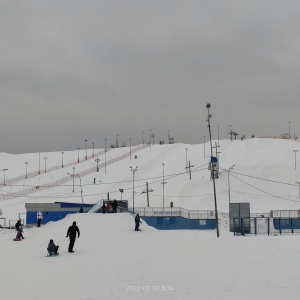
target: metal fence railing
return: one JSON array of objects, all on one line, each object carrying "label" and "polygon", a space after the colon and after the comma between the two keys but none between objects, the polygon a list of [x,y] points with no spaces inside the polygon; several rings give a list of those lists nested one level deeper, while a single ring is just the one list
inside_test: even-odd
[{"label": "metal fence railing", "polygon": [[[215,211],[209,210],[188,210],[181,208],[176,207],[172,208],[166,208],[158,207],[150,208],[146,207],[148,208],[136,208],[134,209],[134,213],[138,213],[140,216],[167,217],[182,217],[188,219],[215,219]],[[133,214],[133,210],[131,207],[129,210]]]},{"label": "metal fence railing", "polygon": [[[1,194],[0,195],[0,200],[8,200],[13,198],[26,196],[26,195],[34,193],[38,191],[48,189],[54,187],[61,186],[61,185],[70,181],[74,179],[70,176],[67,176],[60,179],[50,183],[45,184],[24,189],[21,190],[13,193]],[[148,144],[144,144],[134,148],[134,149],[122,155],[109,160],[106,162],[106,166],[107,166],[116,162],[122,160],[127,157],[136,152],[149,146]],[[94,166],[81,172],[76,173],[75,176],[76,177],[84,176],[93,172],[97,172],[97,166]],[[105,163],[103,163],[98,165],[99,170],[100,169],[105,167]]]},{"label": "metal fence railing", "polygon": [[300,234],[300,218],[274,218],[253,217],[249,218],[234,218],[230,219],[230,230],[236,235],[254,234],[255,235],[273,235],[296,234]]}]

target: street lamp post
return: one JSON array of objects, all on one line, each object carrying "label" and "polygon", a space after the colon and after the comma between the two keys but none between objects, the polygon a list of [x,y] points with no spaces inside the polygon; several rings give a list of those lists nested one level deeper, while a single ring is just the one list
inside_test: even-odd
[{"label": "street lamp post", "polygon": [[300,199],[300,182],[296,182],[299,186],[299,201]]},{"label": "street lamp post", "polygon": [[94,156],[94,143],[92,143],[93,147],[93,158]]},{"label": "street lamp post", "polygon": [[236,165],[232,165],[228,170],[228,185],[229,199],[229,206],[230,204],[230,172],[234,167]]},{"label": "street lamp post", "polygon": [[64,152],[61,152],[62,156],[62,169],[64,167],[63,158]]},{"label": "street lamp post", "polygon": [[87,138],[85,141],[85,146],[86,154],[85,158],[87,161],[87,143],[86,145],[87,141]]},{"label": "street lamp post", "polygon": [[122,194],[124,191],[124,189],[119,189],[119,190],[121,194],[121,202],[122,200]]},{"label": "street lamp post", "polygon": [[99,172],[99,168],[98,164],[100,161],[99,157],[98,159],[97,157],[95,160],[97,163],[97,172]]},{"label": "street lamp post", "polygon": [[291,138],[290,131],[290,127],[291,121],[288,121],[289,125],[289,140]]},{"label": "street lamp post", "polygon": [[75,171],[75,167],[73,167],[73,194],[74,192],[74,185]]},{"label": "street lamp post", "polygon": [[78,164],[80,161],[79,156],[79,152],[80,148],[77,148],[78,152]]},{"label": "street lamp post", "polygon": [[295,153],[295,170],[296,168],[296,153],[300,150],[293,150]]},{"label": "street lamp post", "polygon": [[132,156],[131,148],[132,150],[131,143],[131,138],[130,141],[130,162],[131,160],[131,154]]},{"label": "street lamp post", "polygon": [[151,137],[152,133],[151,135],[152,129],[149,129],[150,133],[150,141],[149,139],[150,148],[151,150]]},{"label": "street lamp post", "polygon": [[217,126],[218,130],[218,147],[219,145],[219,126]]},{"label": "street lamp post", "polygon": [[185,148],[186,152],[186,170],[188,167],[188,158],[187,151],[188,153],[188,148]]},{"label": "street lamp post", "polygon": [[44,157],[45,163],[45,174],[46,172],[46,161],[48,157]]},{"label": "street lamp post", "polygon": [[118,137],[119,135],[117,133],[116,138],[116,148],[118,148]]},{"label": "street lamp post", "polygon": [[[218,217],[217,202],[216,195],[215,178],[214,165],[212,162],[211,166],[212,165],[213,183],[214,195],[215,212],[216,220],[216,225],[217,237],[219,237],[219,232]],[[207,103],[206,107],[208,111],[208,115],[207,119],[209,131],[210,146],[211,150],[211,157],[213,157],[213,151],[211,137],[211,127],[210,123],[211,115],[209,111],[210,109],[210,105],[211,104]]]},{"label": "street lamp post", "polygon": [[3,171],[4,177],[3,185],[5,186],[6,185],[5,182],[5,172],[9,169],[3,169],[0,171]]},{"label": "street lamp post", "polygon": [[27,170],[28,162],[25,162],[26,170],[26,180],[27,178]]},{"label": "street lamp post", "polygon": [[134,198],[135,194],[134,189],[134,185],[135,173],[137,170],[138,166],[137,166],[133,169],[131,166],[130,169],[133,173],[133,215],[134,213]]}]

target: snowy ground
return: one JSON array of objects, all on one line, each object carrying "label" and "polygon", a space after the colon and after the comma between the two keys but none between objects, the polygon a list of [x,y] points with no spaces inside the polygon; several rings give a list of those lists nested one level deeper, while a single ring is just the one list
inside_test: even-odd
[{"label": "snowy ground", "polygon": [[[21,298],[25,300],[40,299],[182,299],[282,299],[297,297],[300,291],[298,280],[300,242],[299,235],[273,236],[256,236],[235,237],[229,233],[225,219],[220,220],[220,238],[216,238],[216,231],[159,231],[142,223],[142,232],[134,232],[133,216],[125,214],[81,214],[71,215],[61,221],[45,225],[40,228],[25,229],[25,241],[13,242],[14,230],[0,229],[0,265],[1,299]],[[146,180],[154,190],[150,195],[150,207],[162,207],[162,163],[165,163],[165,194],[166,204],[173,200],[174,205],[189,209],[213,209],[212,185],[207,168],[209,146],[206,144],[206,157],[204,158],[204,145],[192,145],[176,144],[161,146],[157,145],[138,151],[136,159],[128,156],[108,166],[106,176],[102,167],[99,172],[94,172],[82,177],[83,198],[86,203],[93,203],[110,193],[111,199],[120,199],[119,187],[124,189],[123,197],[132,205],[132,173],[129,168],[137,165],[135,206],[146,206],[146,197],[143,193]],[[251,202],[251,212],[260,213],[276,209],[299,209],[299,186],[294,182],[299,181],[299,172],[295,167],[295,158],[293,150],[300,148],[297,141],[262,139],[242,141],[220,141],[220,166],[225,169],[235,165],[230,176],[232,202]],[[72,193],[72,177],[69,182],[57,187],[40,191],[21,197],[0,201],[0,208],[7,219],[16,220],[18,213],[25,213],[25,202],[49,202],[60,201],[81,202],[79,181],[76,177],[74,193]],[[6,175],[7,180],[24,175],[26,161],[32,172],[37,170],[37,154],[12,155],[0,153],[1,168],[7,168]],[[70,166],[1,187],[2,196],[18,191],[25,186],[31,187],[38,184],[49,183],[65,176],[73,171]],[[228,212],[228,172],[222,171],[216,183],[219,212]],[[76,220],[82,234],[76,241],[73,255],[67,252],[68,242],[65,237],[68,227]],[[47,245],[51,237],[60,247],[60,256],[53,258],[45,258]],[[47,165],[51,167],[61,164],[61,153],[47,153]],[[77,173],[95,166],[94,158],[80,164],[75,164]],[[128,152],[128,148],[110,150],[109,158],[117,158]],[[191,181],[184,171],[187,157],[194,166]],[[65,162],[76,161],[77,151],[64,153]],[[93,185],[93,178],[97,178],[97,183]],[[100,155],[101,163],[105,159]]]}]

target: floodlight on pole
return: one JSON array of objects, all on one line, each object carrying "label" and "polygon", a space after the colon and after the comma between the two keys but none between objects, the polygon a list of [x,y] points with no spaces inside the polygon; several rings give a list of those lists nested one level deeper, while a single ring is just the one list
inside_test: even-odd
[{"label": "floodlight on pole", "polygon": [[[211,166],[212,165],[213,181],[214,197],[215,211],[216,223],[216,227],[217,237],[221,236],[220,235],[219,233],[218,216],[217,204],[216,193],[215,181],[214,170],[214,165],[212,162]],[[211,150],[211,157],[213,157],[213,152],[211,136],[211,126],[210,121],[211,117],[210,110],[210,105],[208,102],[206,106],[208,113],[207,119],[209,131],[210,146]]]},{"label": "floodlight on pole", "polygon": [[5,186],[6,185],[5,180],[5,172],[9,169],[3,169],[0,171],[3,171],[4,177],[3,185]]},{"label": "floodlight on pole", "polygon": [[62,169],[64,167],[63,158],[64,152],[63,151],[61,152],[62,156]]},{"label": "floodlight on pole", "polygon": [[130,165],[130,169],[133,173],[133,215],[135,213],[134,210],[134,195],[135,197],[134,193],[135,195],[134,188],[134,183],[135,177],[135,173],[137,170],[138,166],[137,166],[133,169]]},{"label": "floodlight on pole", "polygon": [[232,165],[228,170],[227,173],[228,171],[228,186],[229,200],[229,206],[231,202],[230,199],[231,201],[230,196],[230,172],[234,167],[236,165]]},{"label": "floodlight on pole", "polygon": [[48,157],[44,157],[45,163],[45,174],[46,172],[46,161]]},{"label": "floodlight on pole", "polygon": [[300,150],[293,150],[295,153],[295,170],[296,168],[296,153]]},{"label": "floodlight on pole", "polygon": [[77,148],[78,152],[78,164],[80,161],[79,156],[79,152],[80,148]]},{"label": "floodlight on pole", "polygon": [[299,186],[299,201],[300,199],[300,182],[294,182],[297,183]]},{"label": "floodlight on pole", "polygon": [[99,168],[98,164],[100,161],[99,157],[98,159],[97,157],[95,160],[97,164],[97,172],[99,172]]},{"label": "floodlight on pole", "polygon": [[186,152],[186,170],[188,166],[188,156],[187,151],[188,153],[188,148],[185,148]]},{"label": "floodlight on pole", "polygon": [[27,170],[28,162],[25,162],[26,170],[26,180],[27,178]]}]

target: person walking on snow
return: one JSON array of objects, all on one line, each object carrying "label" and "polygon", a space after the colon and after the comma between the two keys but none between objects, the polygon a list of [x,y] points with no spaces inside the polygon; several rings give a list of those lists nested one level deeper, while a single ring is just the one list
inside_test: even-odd
[{"label": "person walking on snow", "polygon": [[135,219],[135,231],[141,231],[139,228],[140,224],[142,223],[140,218],[139,214],[136,214]]},{"label": "person walking on snow", "polygon": [[78,233],[78,239],[80,236],[80,232],[78,226],[76,226],[76,222],[74,221],[72,225],[72,226],[69,227],[67,232],[67,236],[66,237],[70,236],[70,241],[68,251],[69,253],[73,253],[74,252],[73,249],[76,238],[76,233]]},{"label": "person walking on snow", "polygon": [[37,227],[40,227],[41,222],[43,218],[43,215],[41,211],[38,211],[37,214]]}]

